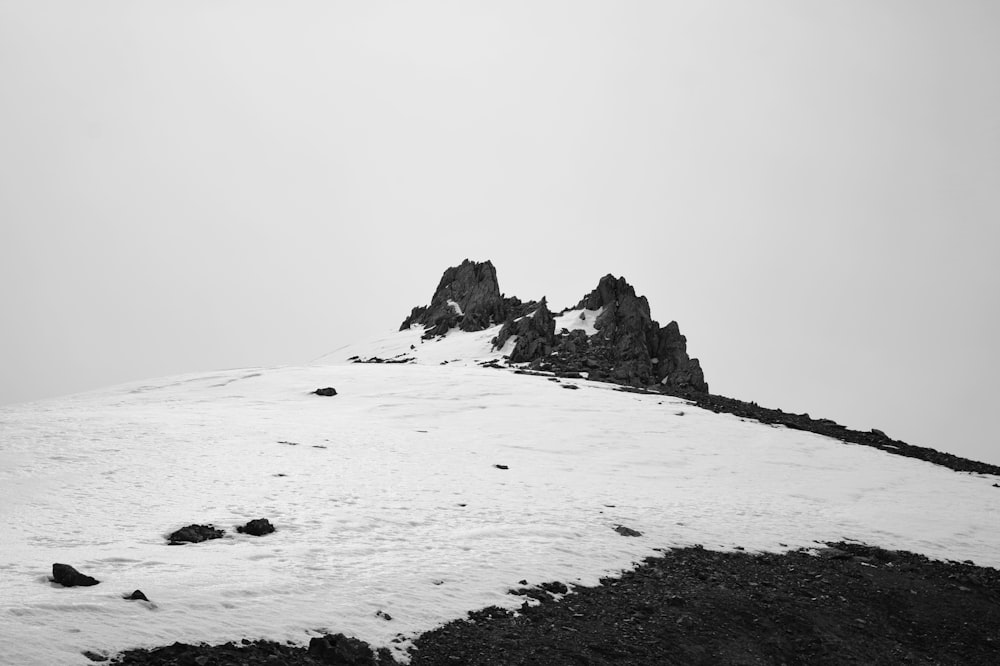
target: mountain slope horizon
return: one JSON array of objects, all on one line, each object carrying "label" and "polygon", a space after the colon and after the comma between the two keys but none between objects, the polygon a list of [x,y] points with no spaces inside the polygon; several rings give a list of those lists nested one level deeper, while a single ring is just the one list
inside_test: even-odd
[{"label": "mountain slope horizon", "polygon": [[[634,291],[612,276],[570,309],[552,313],[543,299],[520,304],[521,311],[479,305],[458,288],[416,317],[438,310],[441,317],[335,352],[314,365],[220,371],[138,382],[59,399],[0,408],[0,519],[7,526],[0,555],[0,664],[82,664],[138,647],[266,639],[300,646],[338,634],[356,637],[403,662],[421,653],[422,637],[474,609],[498,606],[497,620],[528,621],[535,605],[507,591],[557,581],[571,589],[567,601],[642,562],[672,548],[700,566],[723,567],[714,553],[749,554],[739,567],[756,567],[763,556],[790,557],[789,566],[821,576],[822,548],[845,540],[969,563],[951,573],[984,582],[968,598],[988,603],[993,569],[1000,566],[1000,537],[993,528],[998,476],[985,470],[962,473],[897,454],[906,449],[873,432],[879,446],[845,446],[852,432],[802,415],[769,415],[746,404],[659,379],[650,336],[664,329],[623,306]],[[52,563],[68,563],[100,584],[66,589],[48,579]],[[170,535],[190,524],[213,525],[222,538],[170,546]],[[183,657],[128,656],[124,663],[208,663],[218,657],[206,651]],[[264,517],[277,531],[258,538],[235,527]],[[879,560],[861,553],[841,574],[845,581]],[[270,644],[239,663],[263,663]],[[473,278],[490,283],[489,271],[472,266]],[[150,601],[124,601],[136,589]],[[520,343],[528,361],[510,358]],[[669,581],[654,568],[641,575]],[[585,645],[585,658],[602,663]],[[807,430],[833,428],[834,436]]]},{"label": "mountain slope horizon", "polygon": [[[545,298],[525,301],[502,294],[493,262],[466,259],[444,271],[428,306],[415,306],[400,326],[400,332],[418,331],[420,340],[392,336],[376,342],[347,346],[353,362],[444,363],[475,361],[558,377],[579,377],[683,397],[706,409],[828,436],[844,442],[874,447],[889,453],[919,459],[962,472],[1000,474],[1000,466],[892,438],[880,429],[861,431],[848,428],[831,419],[760,406],[754,401],[710,393],[699,359],[687,356],[687,340],[674,320],[662,328],[651,318],[648,300],[638,294],[625,278],[607,274],[577,304],[551,313]],[[490,331],[487,337],[458,336],[448,339],[442,349],[424,350],[424,342],[443,342],[452,332],[476,333]],[[344,360],[334,352],[321,358]]]}]

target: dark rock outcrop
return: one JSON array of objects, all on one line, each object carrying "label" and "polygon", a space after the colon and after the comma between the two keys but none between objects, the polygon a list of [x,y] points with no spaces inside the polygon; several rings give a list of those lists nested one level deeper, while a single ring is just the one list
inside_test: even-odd
[{"label": "dark rock outcrop", "polygon": [[237,532],[256,536],[261,536],[275,532],[274,526],[265,518],[251,520],[244,525],[237,527]]},{"label": "dark rock outcrop", "polygon": [[661,383],[671,387],[684,388],[689,388],[701,393],[708,393],[709,389],[698,359],[689,358],[686,349],[686,337],[680,334],[678,325],[676,321],[671,321],[668,325],[660,329],[656,338],[656,344],[655,353],[658,360],[657,373]]},{"label": "dark rock outcrop", "polygon": [[123,596],[123,599],[128,600],[135,600],[150,601],[142,591],[137,589],[130,594]]},{"label": "dark rock outcrop", "polygon": [[488,261],[482,263],[465,260],[458,266],[445,270],[429,305],[414,308],[399,329],[404,330],[416,324],[425,326],[424,339],[442,335],[456,327],[464,331],[477,331],[504,323],[493,343],[494,349],[500,349],[514,335],[518,339],[508,358],[510,363],[531,363],[534,371],[589,372],[589,378],[638,386],[659,385],[705,393],[708,387],[698,360],[689,358],[686,349],[686,340],[675,321],[662,328],[651,317],[647,300],[622,278],[605,275],[594,290],[583,298],[574,309],[601,310],[595,326],[597,333],[589,337],[583,330],[555,330],[555,318],[545,299],[525,302],[500,294],[495,267]]},{"label": "dark rock outcrop", "polygon": [[336,396],[337,392],[335,388],[331,387],[327,387],[323,388],[319,388],[312,392],[312,393],[316,395],[329,397]]},{"label": "dark rock outcrop", "polygon": [[511,317],[507,319],[493,343],[495,349],[501,349],[511,336],[517,336],[514,348],[509,357],[511,363],[520,363],[547,356],[552,352],[555,344],[555,323],[554,316],[548,308],[544,296],[535,310],[529,314],[517,318]]},{"label": "dark rock outcrop", "polygon": [[517,318],[509,317],[493,342],[495,350],[501,348],[513,334],[519,337],[508,359],[510,363],[530,363],[533,370],[552,372],[561,377],[579,377],[581,372],[587,372],[590,379],[640,386],[658,385],[700,393],[708,393],[708,388],[699,361],[688,356],[685,337],[681,335],[677,323],[673,322],[662,328],[651,317],[647,298],[637,295],[633,287],[622,278],[606,275],[594,290],[580,301],[572,310],[600,310],[594,325],[596,333],[588,337],[583,330],[555,330],[554,319],[543,299],[533,316]]},{"label": "dark rock outcrop", "polygon": [[333,635],[312,638],[309,643],[308,654],[323,663],[339,666],[376,666],[376,656],[370,646],[364,641],[338,633]]},{"label": "dark rock outcrop", "polygon": [[612,379],[638,385],[661,384],[673,387],[684,387],[700,392],[709,392],[698,360],[687,357],[686,338],[681,334],[675,321],[662,328],[651,317],[647,298],[637,295],[633,287],[623,278],[616,278],[609,274],[601,279],[596,289],[582,299],[574,309],[602,310],[595,323],[596,334],[589,339],[593,351],[587,355],[610,364],[606,371]]},{"label": "dark rock outcrop", "polygon": [[465,331],[483,330],[504,321],[509,307],[514,305],[500,294],[495,269],[491,262],[474,262],[466,259],[459,266],[448,268],[444,273],[434,293],[429,306],[415,307],[401,325],[400,330],[408,329],[416,323],[426,327],[425,337],[443,335],[456,326]]},{"label": "dark rock outcrop", "polygon": [[202,525],[192,524],[177,530],[168,536],[169,545],[180,545],[186,543],[197,543],[223,537],[225,530],[218,529],[211,525]]},{"label": "dark rock outcrop", "polygon": [[65,587],[86,586],[92,586],[101,583],[97,579],[81,573],[71,566],[66,564],[54,563],[52,566],[52,575],[51,580],[56,583]]}]

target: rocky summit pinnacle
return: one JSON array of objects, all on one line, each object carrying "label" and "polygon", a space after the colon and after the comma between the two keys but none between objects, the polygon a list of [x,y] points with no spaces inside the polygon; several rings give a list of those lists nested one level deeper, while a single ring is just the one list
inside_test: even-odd
[{"label": "rocky summit pinnacle", "polygon": [[595,323],[596,335],[590,337],[590,341],[597,354],[615,362],[611,373],[613,378],[636,380],[641,384],[655,383],[678,388],[688,388],[701,392],[709,392],[699,360],[689,358],[686,349],[686,339],[680,332],[676,320],[661,328],[651,317],[647,298],[637,295],[633,287],[623,278],[616,278],[609,274],[601,279],[597,287],[577,304],[576,309],[601,310]]},{"label": "rocky summit pinnacle", "polygon": [[506,298],[500,293],[495,269],[490,261],[476,262],[466,259],[459,266],[448,268],[444,273],[433,295],[429,306],[414,307],[399,329],[407,329],[416,324],[423,325],[426,330],[424,337],[429,338],[439,335],[443,335],[456,326],[462,331],[479,331],[504,322],[510,312],[522,309],[522,303],[516,298]]},{"label": "rocky summit pinnacle", "polygon": [[503,324],[493,343],[494,349],[502,349],[512,337],[516,339],[506,358],[510,364],[528,364],[531,369],[575,376],[586,372],[588,378],[638,386],[660,385],[683,391],[707,394],[708,388],[699,361],[688,357],[685,338],[674,320],[662,328],[651,316],[647,299],[637,294],[624,278],[605,275],[594,290],[582,298],[576,306],[559,312],[580,311],[581,318],[596,316],[591,333],[578,327],[557,329],[556,318],[545,300],[524,302],[500,293],[494,266],[488,261],[482,263],[467,260],[445,271],[429,305],[414,308],[399,330],[416,325],[424,326],[424,339],[439,336],[456,327],[464,331],[477,331]]}]

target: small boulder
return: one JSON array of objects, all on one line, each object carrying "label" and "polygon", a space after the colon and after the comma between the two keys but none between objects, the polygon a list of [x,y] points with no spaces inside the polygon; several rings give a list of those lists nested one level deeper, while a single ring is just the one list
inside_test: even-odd
[{"label": "small boulder", "polygon": [[86,586],[92,586],[101,583],[94,578],[81,573],[71,566],[66,564],[54,563],[52,566],[52,581],[65,587]]},{"label": "small boulder", "polygon": [[224,534],[224,530],[217,529],[212,525],[202,525],[192,524],[177,530],[168,536],[169,545],[180,545],[186,543],[197,543],[209,540],[221,538]]},{"label": "small boulder", "polygon": [[613,529],[618,533],[623,536],[630,537],[640,537],[642,536],[641,532],[632,529],[624,526],[618,525]]},{"label": "small boulder", "polygon": [[493,466],[497,469],[502,470],[508,470],[509,466],[501,464],[496,464]]},{"label": "small boulder", "polygon": [[276,530],[267,518],[253,519],[244,525],[237,527],[237,532],[256,536],[261,536],[272,533]]},{"label": "small boulder", "polygon": [[124,595],[122,599],[129,600],[135,600],[150,601],[142,591],[137,589],[129,595]]},{"label": "small boulder", "polygon": [[325,396],[329,397],[338,395],[336,389],[332,387],[326,387],[324,388],[319,388],[314,391],[313,390],[313,394],[321,396]]}]

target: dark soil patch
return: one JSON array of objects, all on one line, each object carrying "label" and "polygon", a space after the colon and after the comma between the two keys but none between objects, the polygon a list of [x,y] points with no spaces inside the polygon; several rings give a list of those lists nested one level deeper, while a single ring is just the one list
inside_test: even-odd
[{"label": "dark soil patch", "polygon": [[[537,606],[525,602],[518,614],[494,607],[470,613],[467,619],[454,621],[418,637],[412,657],[412,666],[467,666],[653,664],[701,665],[798,664],[1000,664],[1000,571],[967,563],[931,561],[924,556],[849,543],[835,543],[815,554],[799,551],[783,554],[722,553],[697,547],[667,551],[617,578],[604,579],[596,588],[575,587],[559,602],[546,591],[563,589],[552,582],[538,588]],[[209,646],[172,646],[151,651],[137,650],[118,655],[116,663],[143,666],[193,664],[323,664],[305,649],[265,642],[241,645]],[[390,664],[388,653],[382,651],[377,663]]]}]

